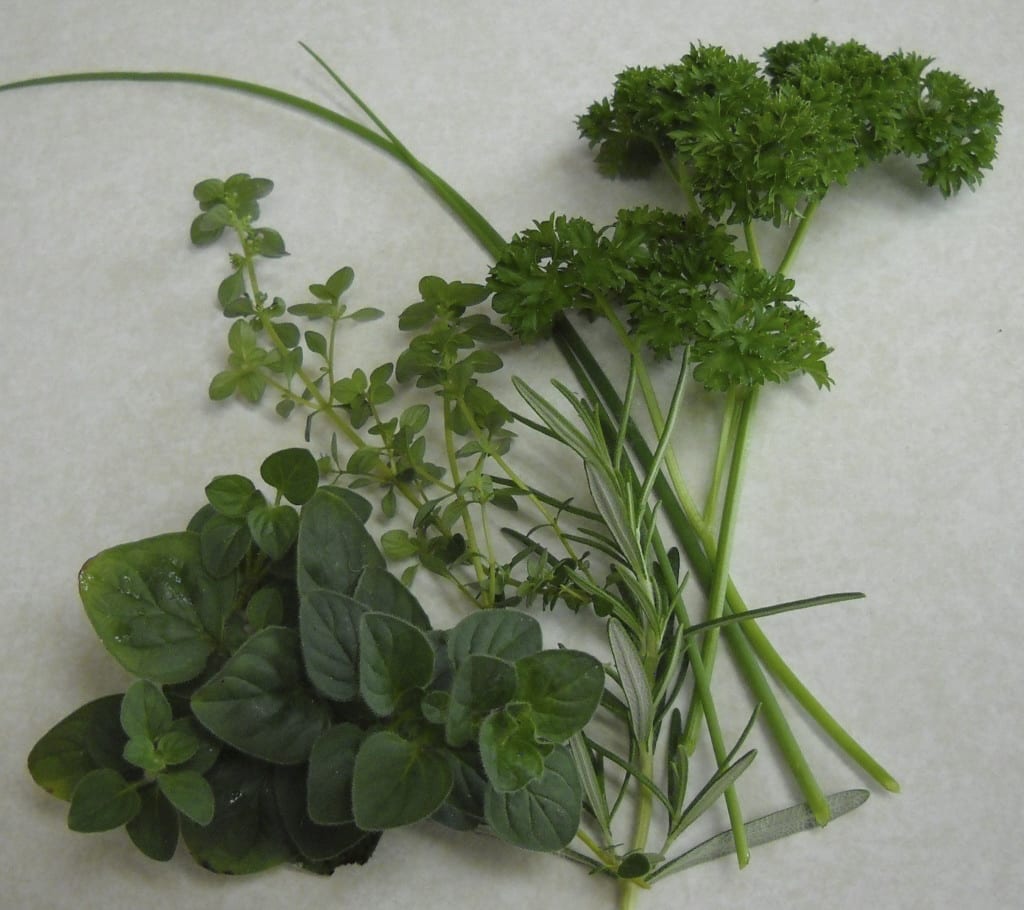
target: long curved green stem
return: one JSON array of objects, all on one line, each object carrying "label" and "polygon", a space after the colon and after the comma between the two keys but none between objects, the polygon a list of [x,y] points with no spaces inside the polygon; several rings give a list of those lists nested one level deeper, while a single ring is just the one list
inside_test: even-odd
[{"label": "long curved green stem", "polygon": [[341,129],[371,144],[408,167],[419,176],[491,256],[496,257],[506,246],[505,240],[470,203],[438,175],[409,153],[404,146],[352,119],[302,97],[256,83],[214,75],[172,71],[94,71],[41,77],[0,85],[0,92],[50,85],[89,82],[123,82],[180,83],[212,87],[257,97],[291,108]]}]

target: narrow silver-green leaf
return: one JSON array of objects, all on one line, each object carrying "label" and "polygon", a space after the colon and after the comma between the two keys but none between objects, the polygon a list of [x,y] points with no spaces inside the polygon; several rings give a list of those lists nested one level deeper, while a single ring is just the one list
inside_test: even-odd
[{"label": "narrow silver-green leaf", "polygon": [[650,736],[653,716],[653,701],[651,692],[641,659],[631,639],[622,624],[613,618],[608,625],[608,635],[613,659],[629,711],[631,724],[634,736],[639,743],[645,743]]},{"label": "narrow silver-green leaf", "polygon": [[672,826],[672,835],[676,836],[696,820],[721,797],[724,793],[749,766],[756,756],[756,750],[750,750],[732,764],[719,770],[686,808],[682,815]]},{"label": "narrow silver-green leaf", "polygon": [[611,818],[605,793],[598,779],[590,752],[582,734],[578,732],[569,739],[568,744],[586,800],[602,832],[611,832]]},{"label": "narrow silver-green leaf", "polygon": [[[745,823],[748,844],[752,848],[804,831],[820,827],[812,811],[804,802]],[[712,837],[656,870],[646,881],[651,884],[667,876],[706,862],[732,854],[735,848],[733,831],[727,830]],[[869,790],[855,789],[837,792],[828,796],[827,800],[833,820],[859,807],[869,798]]]},{"label": "narrow silver-green leaf", "polygon": [[614,487],[604,468],[594,462],[585,464],[585,472],[589,487],[596,507],[619,549],[623,558],[629,567],[634,568],[642,565],[644,561],[637,543],[637,534],[623,508],[621,497]]},{"label": "narrow silver-green leaf", "polygon": [[517,377],[513,377],[512,381],[516,390],[528,405],[559,440],[577,452],[585,461],[599,462],[600,454],[589,439],[581,432],[550,402]]}]

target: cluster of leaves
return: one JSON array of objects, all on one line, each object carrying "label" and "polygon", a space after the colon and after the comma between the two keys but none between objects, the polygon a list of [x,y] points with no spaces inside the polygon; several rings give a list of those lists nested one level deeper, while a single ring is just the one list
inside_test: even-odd
[{"label": "cluster of leaves", "polygon": [[778,224],[797,216],[802,206],[818,202],[833,184],[846,182],[853,170],[895,154],[917,160],[923,180],[947,195],[977,183],[992,163],[1003,110],[993,91],[976,89],[957,75],[929,67],[930,60],[903,51],[883,56],[854,41],[839,44],[814,35],[805,41],[781,43],[764,51],[765,68],[716,46],[696,46],[675,65],[629,68],[617,77],[612,97],[594,103],[578,121],[581,135],[597,148],[597,161],[603,172],[621,177],[644,176],[664,162],[688,185],[704,213],[734,223],[763,219]]},{"label": "cluster of leaves", "polygon": [[[299,449],[269,456],[260,473],[291,505],[266,506],[264,496],[242,475],[219,476],[207,488],[208,502],[186,530],[114,547],[92,558],[81,571],[80,590],[87,615],[110,654],[137,679],[123,696],[108,696],[81,707],[45,734],[29,755],[29,769],[39,785],[70,803],[69,826],[76,831],[104,831],[124,825],[137,847],[153,859],[170,859],[181,834],[196,860],[214,872],[245,873],[292,861],[322,873],[369,858],[382,831],[429,817],[463,830],[482,826],[524,849],[558,850],[574,838],[581,814],[581,786],[566,742],[582,729],[596,709],[604,688],[604,669],[594,657],[571,649],[543,650],[539,624],[516,611],[480,612],[447,631],[434,631],[415,597],[391,574],[365,525],[371,507],[354,492],[316,485],[316,460]],[[269,507],[296,520],[265,516]]]},{"label": "cluster of leaves", "polygon": [[[508,453],[514,438],[511,412],[481,383],[481,376],[499,371],[504,363],[495,349],[513,340],[482,308],[492,294],[488,286],[425,276],[419,283],[420,298],[400,313],[399,328],[411,337],[397,360],[343,374],[338,368],[337,337],[341,321],[365,322],[382,314],[369,306],[350,311],[342,298],[353,284],[354,274],[349,266],[337,270],[326,281],[309,285],[312,300],[290,306],[260,289],[257,272],[262,237],[281,235],[256,223],[260,213],[254,197],[265,198],[273,182],[239,173],[225,180],[204,179],[193,189],[201,210],[192,225],[192,241],[204,247],[223,236],[225,225],[232,228],[242,250],[230,255],[231,272],[218,286],[218,304],[232,323],[228,335],[228,365],[212,379],[209,391],[215,401],[233,397],[257,403],[270,389],[280,394],[276,409],[282,417],[305,411],[307,442],[315,417],[327,421],[334,431],[329,454],[320,459],[321,470],[352,490],[373,489],[384,517],[393,520],[403,499],[415,508],[409,525],[385,531],[380,542],[390,560],[412,561],[402,577],[409,584],[420,567],[458,583],[466,596],[484,606],[517,606],[539,598],[549,604],[565,593],[558,569],[545,561],[523,557],[504,562],[473,525],[485,522],[490,507],[513,512],[525,491],[516,485],[495,483],[488,468]],[[229,556],[241,552],[251,528],[248,515],[239,512],[220,516],[208,535],[218,534]],[[403,385],[434,396],[436,404],[420,401],[396,408]]]},{"label": "cluster of leaves", "polygon": [[793,281],[758,267],[725,229],[702,218],[642,207],[619,211],[615,224],[598,229],[585,219],[554,216],[515,236],[491,269],[487,286],[493,293],[493,307],[520,338],[530,340],[550,333],[558,315],[571,310],[614,319],[621,308],[630,334],[662,357],[687,347],[696,378],[709,389],[723,390],[779,382],[801,373],[809,374],[820,387],[830,383],[824,359],[831,350],[821,339],[817,321],[794,304]]},{"label": "cluster of leaves", "polygon": [[[380,132],[331,119],[374,142],[421,175],[496,258],[484,286],[427,277],[399,323],[413,338],[395,363],[338,371],[335,340],[342,322],[377,318],[377,309],[348,310],[349,267],[308,288],[313,299],[292,306],[260,289],[257,262],[287,255],[281,233],[256,223],[272,181],[240,174],[198,183],[191,239],[201,247],[232,233],[240,244],[217,296],[230,325],[228,364],[210,383],[210,397],[258,401],[273,389],[281,416],[297,410],[332,426],[331,454],[318,461],[301,448],[275,453],[260,468],[273,500],[240,474],[215,478],[188,530],[107,549],[84,566],[79,585],[87,614],[108,651],[137,679],[125,693],[93,701],[60,722],[33,748],[28,765],[38,784],[70,803],[69,825],[80,832],[124,827],[148,856],[167,860],[182,837],[197,861],[215,871],[241,874],[292,861],[320,873],[370,857],[383,830],[429,819],[463,830],[483,829],[526,849],[555,851],[623,881],[624,897],[696,862],[734,852],[743,864],[750,846],[825,821],[862,803],[862,790],[825,797],[799,749],[763,670],[771,670],[850,755],[887,788],[896,782],[814,701],[749,619],[859,596],[840,594],[749,610],[730,581],[729,559],[748,429],[760,386],[804,372],[821,387],[830,384],[818,323],[797,306],[786,270],[821,197],[856,169],[894,154],[917,159],[924,180],[947,195],[978,182],[994,156],[1002,109],[995,97],[909,53],[880,56],[853,42],[838,45],[814,36],[766,50],[763,67],[717,48],[696,47],[676,66],[632,69],[620,75],[612,98],[593,105],[578,123],[606,173],[634,177],[663,164],[689,198],[688,216],[647,208],[624,209],[610,227],[555,215],[505,243],[458,194],[419,163],[369,109],[338,80]],[[489,299],[516,336],[530,340],[554,332],[587,396],[562,391],[569,414],[519,381],[516,388],[537,419],[516,418],[578,455],[593,499],[590,511],[524,483],[507,463],[513,415],[480,381],[503,365],[491,347],[512,337],[478,308]],[[732,785],[755,757],[740,750],[749,727],[730,749],[714,705],[711,676],[720,627],[806,802],[745,823]],[[511,608],[474,614],[447,631],[436,630],[406,584],[388,572],[384,557],[410,559],[447,578],[479,606],[565,602],[606,619],[611,660],[606,668],[585,652],[543,649],[539,625]],[[689,367],[707,389],[729,391],[712,481],[702,513],[683,482],[671,440]],[[630,374],[621,400],[563,313],[610,319],[625,344]],[[512,507],[526,496],[542,518],[528,534],[508,532],[523,548],[504,564],[492,550],[490,506]],[[732,830],[670,859],[675,839],[723,796]],[[776,272],[763,269],[753,221],[800,222]],[[686,612],[682,555],[662,537],[656,502],[708,597],[707,621],[693,625]],[[386,532],[380,550],[365,529],[372,505],[354,490],[369,487],[390,519],[404,498],[416,513],[408,528]],[[639,353],[645,344],[659,357],[679,355],[680,371],[666,416]],[[695,797],[688,794],[688,763],[704,721],[717,769]],[[631,418],[634,398],[643,398],[654,437],[653,447]],[[585,727],[599,706],[617,733],[615,747],[601,742],[607,727]],[[403,383],[437,399],[395,408]],[[632,837],[622,838],[622,808],[635,808]],[[557,537],[559,556],[540,543],[538,531]],[[692,680],[686,724],[678,703]],[[745,252],[727,226],[742,223]],[[608,574],[596,577],[591,551]],[[440,458],[427,454],[440,435]]]}]

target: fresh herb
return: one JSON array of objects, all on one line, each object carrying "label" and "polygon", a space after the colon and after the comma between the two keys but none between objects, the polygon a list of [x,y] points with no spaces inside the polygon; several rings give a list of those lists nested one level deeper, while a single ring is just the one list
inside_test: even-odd
[{"label": "fresh herb", "polygon": [[[629,69],[577,121],[603,173],[631,179],[664,168],[679,189],[678,207],[624,209],[607,227],[558,213],[505,241],[455,190],[424,166],[319,57],[315,58],[373,123],[369,128],[291,95],[220,77],[173,73],[102,73],[43,78],[0,88],[95,79],[200,82],[284,102],[368,140],[416,172],[491,254],[495,263],[480,284],[426,277],[398,324],[409,340],[395,361],[341,372],[338,355],[349,332],[381,313],[349,305],[355,273],[345,266],[309,286],[310,299],[289,305],[262,285],[260,260],[286,254],[283,235],[259,220],[272,181],[242,173],[198,183],[191,238],[199,247],[233,241],[217,300],[230,323],[227,363],[209,385],[213,399],[275,397],[280,416],[303,415],[306,443],[330,434],[319,459],[299,448],[271,454],[260,470],[272,498],[240,474],[216,477],[188,530],[108,549],[85,565],[80,586],[87,614],[108,650],[138,680],[123,694],[90,702],[45,734],[28,759],[37,783],[70,803],[69,826],[93,832],[123,825],[144,854],[167,860],[181,835],[198,862],[218,872],[249,872],[292,861],[320,873],[369,858],[382,831],[429,818],[462,830],[482,829],[526,849],[557,852],[621,883],[621,907],[633,906],[639,889],[700,862],[733,852],[743,866],[753,846],[826,821],[861,805],[867,791],[824,794],[767,679],[773,676],[866,774],[891,791],[896,780],[820,705],[773,648],[756,621],[773,614],[859,598],[857,593],[828,594],[750,610],[730,578],[749,436],[764,387],[803,377],[829,388],[828,342],[797,296],[791,269],[826,193],[857,170],[893,156],[907,157],[944,197],[977,185],[993,162],[1001,115],[998,99],[912,53],[880,55],[856,43],[812,38],[769,48],[760,65],[716,47],[695,47],[675,65]],[[699,498],[686,483],[675,441],[690,381],[725,399],[710,488]],[[743,742],[762,721],[805,801],[761,819],[746,821],[735,784],[756,756]],[[500,348],[551,337],[579,382],[547,394],[516,378],[517,402],[501,401],[486,379],[503,368]],[[601,623],[609,645],[602,655],[542,647],[540,624],[526,610],[537,603]],[[569,498],[556,482],[517,471],[517,447],[530,435],[578,460],[590,502]],[[755,707],[738,737],[717,710],[715,666],[720,634],[753,695]],[[435,630],[409,587],[420,568],[438,576],[477,611],[446,631]],[[606,320],[621,344],[622,388],[598,364],[584,338],[584,321]],[[679,848],[680,837],[721,797],[731,829],[700,844]],[[715,772],[693,793],[690,759],[702,741],[714,756]],[[675,360],[676,380],[667,397],[658,393],[649,360]],[[758,232],[788,231],[779,263],[765,264]],[[365,528],[375,504],[386,525],[378,545]],[[387,562],[407,564],[399,579]]]}]

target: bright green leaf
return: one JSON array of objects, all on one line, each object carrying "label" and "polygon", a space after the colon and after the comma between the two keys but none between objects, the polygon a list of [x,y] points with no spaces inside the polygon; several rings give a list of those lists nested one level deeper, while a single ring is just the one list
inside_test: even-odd
[{"label": "bright green leaf", "polygon": [[95,630],[111,654],[130,673],[165,685],[192,679],[204,670],[208,658],[219,646],[228,617],[234,608],[235,577],[214,578],[202,565],[198,535],[183,531],[110,548],[87,562],[80,573],[79,586],[85,610]]},{"label": "bright green leaf", "polygon": [[501,793],[519,790],[541,777],[545,769],[544,755],[536,739],[535,728],[528,710],[516,710],[514,705],[505,710],[495,711],[486,718],[480,728],[479,739],[480,753],[487,778],[493,788]]}]

